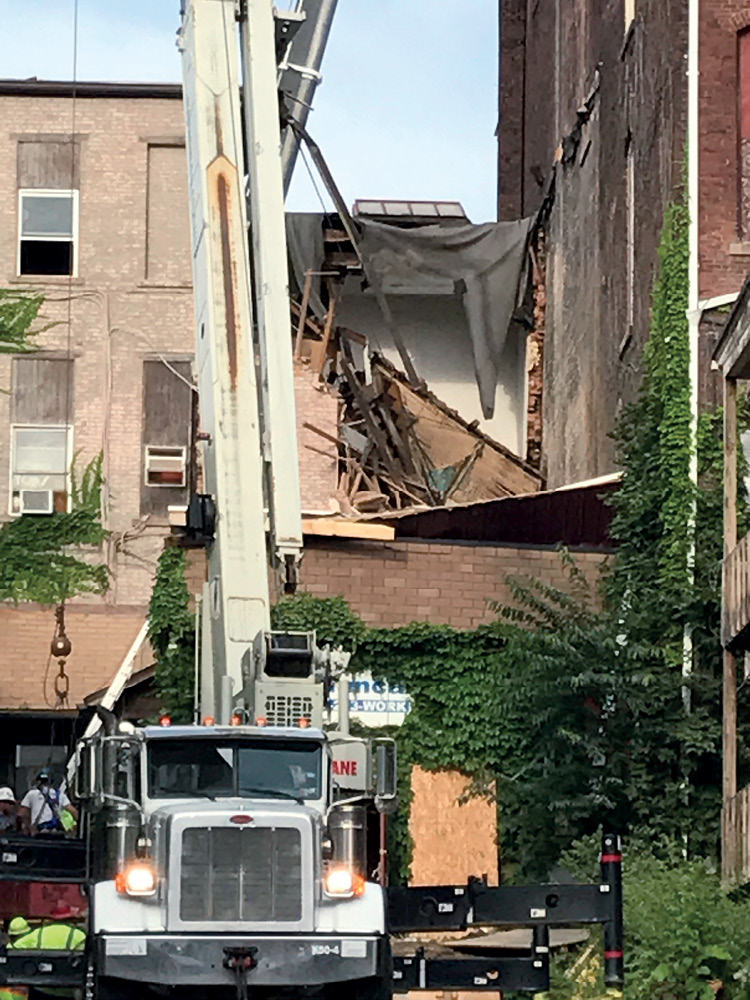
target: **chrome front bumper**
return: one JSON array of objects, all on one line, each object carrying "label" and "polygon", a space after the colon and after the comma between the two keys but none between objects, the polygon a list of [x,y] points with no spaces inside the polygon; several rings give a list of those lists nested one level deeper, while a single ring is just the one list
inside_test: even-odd
[{"label": "chrome front bumper", "polygon": [[215,935],[179,935],[167,934],[102,934],[96,942],[98,974],[103,977],[164,985],[231,986],[236,982],[235,971],[225,967],[226,955],[234,949],[254,949],[254,967],[247,971],[247,985],[270,986],[305,986],[354,980],[387,973],[388,958],[387,937],[380,935]]}]

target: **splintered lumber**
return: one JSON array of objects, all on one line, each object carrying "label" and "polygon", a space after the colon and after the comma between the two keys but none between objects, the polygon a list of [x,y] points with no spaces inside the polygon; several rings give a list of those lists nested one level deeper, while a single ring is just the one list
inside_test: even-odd
[{"label": "splintered lumber", "polygon": [[369,435],[377,447],[378,453],[384,464],[395,478],[399,479],[399,472],[389,452],[387,440],[384,433],[373,416],[367,400],[357,380],[354,372],[348,361],[342,356],[340,360],[341,367],[350,390],[357,404],[360,413],[364,419]]},{"label": "splintered lumber", "polygon": [[[415,474],[416,470],[409,450],[404,443],[391,417],[387,404],[384,406],[382,402],[378,408],[380,414],[394,444],[405,471],[408,474]],[[387,396],[383,395],[380,400],[384,400]]]},{"label": "splintered lumber", "polygon": [[384,493],[374,490],[369,491],[362,491],[350,497],[350,501],[355,508],[367,511],[367,510],[376,511],[381,510],[388,502],[388,497]]},{"label": "splintered lumber", "polygon": [[306,315],[302,313],[300,304],[292,300],[290,303],[291,316],[294,323],[299,323],[301,316],[304,316],[303,339],[318,341],[322,338],[322,329],[320,325],[313,315],[308,312]]}]

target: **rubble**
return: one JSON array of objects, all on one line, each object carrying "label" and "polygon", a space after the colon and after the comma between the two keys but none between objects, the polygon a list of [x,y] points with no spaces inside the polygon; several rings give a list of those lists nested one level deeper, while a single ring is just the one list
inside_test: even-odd
[{"label": "rubble", "polygon": [[367,340],[359,332],[335,325],[336,282],[329,282],[329,302],[323,322],[304,312],[295,301],[291,313],[296,357],[320,378],[321,388],[336,392],[340,399],[338,437],[308,421],[303,425],[321,438],[321,447],[328,455],[333,444],[339,455],[339,503],[342,514],[364,514],[473,501],[534,492],[543,486],[539,472],[449,408],[422,384],[416,388],[392,363],[370,350]]}]

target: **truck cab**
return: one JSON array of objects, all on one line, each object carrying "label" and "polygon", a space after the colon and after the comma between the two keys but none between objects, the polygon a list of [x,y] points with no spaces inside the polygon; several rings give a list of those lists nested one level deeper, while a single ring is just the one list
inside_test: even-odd
[{"label": "truck cab", "polygon": [[391,980],[384,888],[368,879],[366,864],[366,806],[370,793],[383,810],[394,800],[395,757],[386,740],[375,749],[380,787],[343,798],[332,773],[337,740],[319,729],[251,726],[112,726],[83,742],[78,749],[74,791],[83,807],[85,834],[91,843],[90,929],[101,998],[129,996],[133,991],[222,986],[233,996],[240,982],[252,988],[287,988],[296,996],[380,997]]}]

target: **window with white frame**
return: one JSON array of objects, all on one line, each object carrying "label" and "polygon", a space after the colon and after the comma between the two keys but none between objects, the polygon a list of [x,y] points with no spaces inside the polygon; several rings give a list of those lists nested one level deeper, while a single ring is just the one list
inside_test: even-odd
[{"label": "window with white frame", "polygon": [[21,189],[19,193],[19,220],[18,275],[66,275],[75,276],[77,272],[77,257],[79,194],[78,190],[38,189]]},{"label": "window with white frame", "polygon": [[69,472],[72,461],[73,427],[62,425],[16,425],[11,426],[11,514],[36,513],[47,513],[70,510],[70,491]]}]

